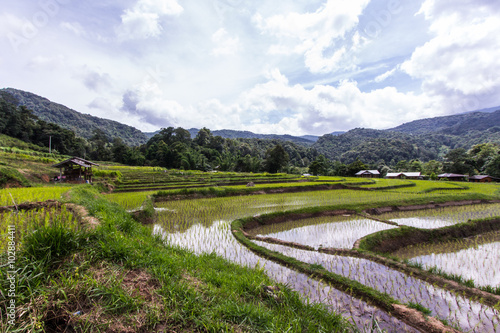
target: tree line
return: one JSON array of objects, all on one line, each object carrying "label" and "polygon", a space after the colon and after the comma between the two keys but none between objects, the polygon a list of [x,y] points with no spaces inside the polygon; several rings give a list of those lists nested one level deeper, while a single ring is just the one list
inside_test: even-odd
[{"label": "tree line", "polygon": [[500,178],[500,145],[493,143],[482,143],[474,145],[471,149],[459,148],[452,149],[446,153],[442,161],[434,160],[423,162],[418,159],[407,160],[403,159],[392,165],[371,163],[364,163],[358,159],[351,163],[345,164],[337,160],[333,161],[327,158],[323,155],[319,155],[311,164],[308,169],[310,174],[319,175],[354,176],[359,170],[378,170],[383,178],[389,172],[420,172],[432,179],[436,179],[438,174],[445,173],[452,173],[468,175],[476,175],[480,174]]},{"label": "tree line", "polygon": [[[78,137],[75,133],[56,124],[46,122],[40,119],[24,106],[17,106],[10,102],[7,95],[0,94],[0,133],[43,147],[50,147],[54,153],[77,156],[98,161],[111,161],[129,165],[141,166],[145,165],[172,168],[207,171],[212,170],[244,172],[278,172],[299,173],[308,172],[315,175],[353,176],[357,172],[364,169],[377,169],[384,175],[388,172],[404,172],[417,171],[432,177],[443,172],[467,174],[488,174],[495,177],[500,177],[500,146],[494,143],[481,143],[474,145],[471,149],[457,148],[449,150],[440,161],[435,153],[425,153],[425,148],[410,143],[407,148],[402,142],[397,143],[395,138],[379,138],[379,132],[373,132],[373,139],[381,140],[380,144],[372,145],[372,156],[353,151],[344,152],[341,156],[353,156],[349,160],[341,159],[339,154],[320,154],[316,148],[276,139],[230,139],[213,135],[209,129],[203,127],[193,139],[187,129],[169,127],[163,129],[144,145],[130,147],[120,138],[109,138],[103,130],[95,129],[89,139]],[[391,161],[387,164],[384,159],[377,158],[378,151],[388,147],[397,147],[399,152],[387,160]],[[346,141],[348,136],[333,139],[326,135],[323,144],[327,141],[337,149],[341,146],[352,144]],[[419,150],[421,158],[412,159],[402,151]]]}]

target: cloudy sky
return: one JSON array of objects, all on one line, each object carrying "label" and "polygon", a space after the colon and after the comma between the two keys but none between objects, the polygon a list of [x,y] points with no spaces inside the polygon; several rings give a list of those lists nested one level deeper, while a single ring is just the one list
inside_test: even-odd
[{"label": "cloudy sky", "polygon": [[383,129],[416,119],[457,113],[500,105],[500,19],[500,2],[496,0],[275,0],[112,0],[90,1],[66,0],[0,0],[0,87],[11,87],[32,92],[81,112],[126,123],[145,131],[154,131],[169,126],[189,128],[232,129],[295,135],[312,134],[317,135],[360,127]]}]

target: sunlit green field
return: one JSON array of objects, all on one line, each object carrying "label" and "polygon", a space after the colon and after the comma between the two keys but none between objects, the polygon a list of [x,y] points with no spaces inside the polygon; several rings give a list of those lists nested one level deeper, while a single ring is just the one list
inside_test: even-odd
[{"label": "sunlit green field", "polygon": [[70,189],[70,186],[46,186],[44,187],[14,188],[4,189],[0,189],[0,206],[16,205],[22,203],[39,201],[54,200],[59,200],[62,198],[62,194],[66,192]]}]

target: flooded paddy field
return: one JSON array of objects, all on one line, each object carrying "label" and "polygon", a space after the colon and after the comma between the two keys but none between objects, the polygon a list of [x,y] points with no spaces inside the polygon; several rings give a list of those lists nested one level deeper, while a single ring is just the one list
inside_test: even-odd
[{"label": "flooded paddy field", "polygon": [[314,218],[297,220],[283,223],[267,225],[255,229],[251,231],[251,235],[270,237],[289,242],[293,242],[314,247],[314,248],[327,247],[351,249],[358,239],[378,231],[396,228],[396,226],[391,225],[353,215],[342,215],[338,216],[326,216]]},{"label": "flooded paddy field", "polygon": [[[326,207],[369,203],[374,204],[400,200],[402,193],[395,190],[375,192],[345,189],[334,190],[242,196],[187,199],[164,201],[154,203],[157,216],[154,232],[161,235],[168,244],[189,249],[195,253],[214,253],[240,265],[261,268],[276,281],[288,285],[310,302],[319,302],[349,318],[359,328],[369,328],[374,315],[381,328],[390,332],[416,331],[404,323],[381,310],[331,287],[330,285],[256,255],[236,240],[232,234],[230,224],[235,219],[277,212],[287,212],[308,207]],[[365,259],[345,257],[292,249],[285,246],[262,244],[305,262],[320,265],[330,271],[387,294],[405,304],[414,303],[430,310],[432,315],[448,325],[467,332],[500,332],[500,326],[498,310],[422,281],[413,277]],[[350,216],[325,216],[265,226],[250,232],[254,235],[261,235],[311,246],[315,248],[326,247],[350,249],[359,238],[379,231],[398,227],[389,224],[349,214]],[[437,228],[480,218],[500,215],[500,203],[476,206],[451,207],[434,210],[399,212],[377,216],[377,219],[392,221],[402,225],[411,225],[421,228]],[[409,201],[421,199],[424,195],[418,185],[414,188],[405,188],[404,198]],[[147,196],[137,193],[137,198],[126,203],[130,206],[137,205]],[[433,192],[434,197],[448,194]],[[117,201],[122,199],[117,195]]]},{"label": "flooded paddy field", "polygon": [[[393,332],[397,326],[399,331],[414,331],[410,327],[380,310],[300,273],[255,255],[235,240],[230,230],[230,222],[237,218],[279,211],[284,211],[311,205],[311,193],[294,193],[294,194],[184,200],[157,203],[158,223],[154,227],[155,232],[162,235],[167,243],[189,249],[196,253],[215,253],[241,265],[262,267],[266,273],[278,282],[285,283],[312,302],[321,302],[337,312],[341,312],[359,327],[366,327],[374,314],[380,325]],[[451,325],[470,332],[500,332],[499,314],[497,310],[452,293],[365,259],[351,258],[293,249],[283,246],[266,244],[264,245],[306,262],[319,264],[327,269],[390,295],[404,303],[420,304],[430,310],[432,315]],[[262,227],[257,233],[307,245],[344,248],[350,248],[357,239],[371,233],[395,227],[387,224],[353,216],[330,216],[297,221]],[[325,205],[330,204],[334,197],[329,193],[316,194],[316,203],[324,198]]]},{"label": "flooded paddy field", "polygon": [[449,207],[445,207],[434,209],[415,211],[403,211],[387,213],[377,216],[380,219],[393,221],[401,225],[412,226],[410,227],[430,229],[439,228],[466,222],[470,220],[500,216],[500,204],[496,203],[494,204],[488,204],[470,205]]},{"label": "flooded paddy field", "polygon": [[365,259],[338,256],[315,252],[302,250],[280,245],[254,241],[258,245],[307,263],[320,265],[329,271],[346,277],[389,295],[403,303],[409,303],[420,304],[431,311],[431,315],[436,317],[465,332],[494,332],[499,328],[500,322],[499,311],[437,287],[433,285]]},{"label": "flooded paddy field", "polygon": [[309,302],[324,304],[334,311],[343,315],[359,328],[369,328],[372,322],[372,317],[376,317],[379,327],[391,332],[395,329],[399,332],[417,332],[416,330],[397,319],[363,301],[357,299],[333,288],[329,285],[313,279],[308,276],[258,256],[239,243],[230,232],[230,221],[216,220],[208,227],[198,224],[192,226],[184,232],[167,232],[161,224],[154,225],[154,232],[163,236],[165,241],[169,244],[189,249],[198,254],[205,253],[214,253],[240,265],[251,267],[259,267],[265,270],[267,274],[277,282],[285,284],[298,292]]},{"label": "flooded paddy field", "polygon": [[194,200],[180,200],[156,203],[156,208],[168,208],[168,212],[162,213],[157,220],[167,231],[172,232],[186,230],[192,225],[199,224],[209,226],[216,220],[226,220],[230,221],[238,218],[282,211],[287,211],[300,208],[316,206],[324,206],[359,203],[370,201],[379,202],[396,199],[400,196],[395,193],[383,193],[375,197],[368,191],[335,190],[331,191],[323,191],[277,194],[198,199]]},{"label": "flooded paddy field", "polygon": [[428,269],[434,267],[448,274],[460,275],[465,280],[472,280],[476,286],[485,286],[500,287],[500,269],[494,269],[500,267],[500,231],[496,231],[460,240],[456,240],[435,244],[419,244],[401,249],[393,254],[403,259],[408,259],[412,262],[421,264],[424,268]]}]

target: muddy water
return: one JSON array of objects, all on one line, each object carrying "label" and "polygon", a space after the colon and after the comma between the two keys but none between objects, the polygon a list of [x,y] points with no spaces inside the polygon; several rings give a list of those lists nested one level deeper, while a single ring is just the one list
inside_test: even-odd
[{"label": "muddy water", "polygon": [[208,228],[199,224],[193,226],[184,232],[169,233],[160,225],[154,225],[154,232],[162,235],[167,243],[187,248],[196,253],[215,253],[238,264],[250,267],[263,267],[268,275],[277,282],[285,284],[298,292],[306,299],[312,302],[319,302],[324,304],[334,311],[343,315],[360,329],[369,328],[374,315],[381,328],[391,332],[417,332],[416,330],[382,311],[335,289],[324,283],[311,279],[306,275],[296,272],[273,262],[259,257],[237,242],[230,231],[228,221],[217,220]]},{"label": "muddy water", "polygon": [[433,316],[442,319],[466,332],[500,332],[500,312],[478,303],[456,295],[443,289],[437,288],[427,283],[381,265],[365,259],[338,256],[315,252],[299,250],[285,246],[260,242],[255,242],[256,244],[308,263],[321,265],[328,271],[344,276],[392,296],[403,303],[418,303],[431,310]]}]

